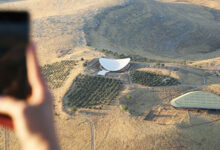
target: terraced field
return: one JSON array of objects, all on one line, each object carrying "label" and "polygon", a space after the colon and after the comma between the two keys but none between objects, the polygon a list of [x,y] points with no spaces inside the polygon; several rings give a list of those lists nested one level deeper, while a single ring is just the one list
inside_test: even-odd
[{"label": "terraced field", "polygon": [[168,86],[177,85],[181,83],[176,79],[168,76],[156,74],[155,73],[140,71],[133,71],[132,73],[131,71],[131,76],[132,82],[140,84],[146,86]]},{"label": "terraced field", "polygon": [[72,85],[72,86],[68,92],[66,93],[65,98],[69,107],[88,108],[102,108],[105,104],[110,104],[112,100],[114,100],[119,93],[122,87],[122,82],[119,80],[114,79],[95,76],[82,75],[78,75],[80,76],[77,76]]},{"label": "terraced field", "polygon": [[71,69],[73,69],[76,64],[76,61],[71,60],[73,61],[63,60],[65,61],[58,62],[51,64],[44,65],[44,66],[40,68],[47,82],[49,87],[53,89],[58,88],[62,86],[65,80],[66,80],[70,73]]}]

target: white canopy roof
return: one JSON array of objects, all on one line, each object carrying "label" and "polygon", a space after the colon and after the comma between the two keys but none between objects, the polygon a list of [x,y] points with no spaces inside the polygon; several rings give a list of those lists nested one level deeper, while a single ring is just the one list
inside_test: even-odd
[{"label": "white canopy roof", "polygon": [[118,71],[122,69],[128,65],[130,61],[130,58],[120,59],[111,59],[105,58],[101,58],[100,57],[99,62],[105,70],[110,71]]},{"label": "white canopy roof", "polygon": [[174,107],[187,108],[195,108],[212,109],[220,109],[220,96],[217,95],[212,93],[200,91],[196,91],[194,92],[190,92],[183,95],[172,100],[171,103]]},{"label": "white canopy roof", "polygon": [[108,73],[110,71],[102,70],[98,72],[98,75],[105,76],[107,72]]}]

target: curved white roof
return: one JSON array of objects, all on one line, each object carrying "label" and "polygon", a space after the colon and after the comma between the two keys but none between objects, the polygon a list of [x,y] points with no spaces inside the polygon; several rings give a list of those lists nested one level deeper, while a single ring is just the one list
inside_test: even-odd
[{"label": "curved white roof", "polygon": [[102,67],[108,71],[118,71],[122,69],[128,65],[130,61],[130,58],[120,59],[111,59],[105,58],[101,58],[100,57],[99,62],[102,66]]},{"label": "curved white roof", "polygon": [[183,95],[172,100],[171,103],[174,107],[185,108],[195,108],[212,109],[220,109],[220,96],[217,95],[212,93],[200,91],[195,91],[197,92],[190,92]]}]

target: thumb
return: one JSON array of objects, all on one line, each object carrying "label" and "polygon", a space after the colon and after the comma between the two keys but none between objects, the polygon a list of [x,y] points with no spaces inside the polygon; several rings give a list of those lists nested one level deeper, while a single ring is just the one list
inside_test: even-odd
[{"label": "thumb", "polygon": [[14,98],[6,96],[2,97],[0,95],[0,113],[3,114],[11,116],[12,118],[14,117],[16,113],[19,108],[20,105],[21,107],[21,100],[18,100]]}]

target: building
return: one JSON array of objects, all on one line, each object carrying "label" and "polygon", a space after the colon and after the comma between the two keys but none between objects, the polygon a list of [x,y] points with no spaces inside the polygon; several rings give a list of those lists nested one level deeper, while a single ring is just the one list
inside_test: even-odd
[{"label": "building", "polygon": [[190,92],[176,98],[171,101],[171,105],[175,107],[182,108],[193,108],[210,109],[220,109],[220,96],[217,95],[212,93],[201,91],[197,91],[193,92]]},{"label": "building", "polygon": [[131,60],[130,58],[118,59],[111,59],[105,58],[101,58],[100,57],[99,62],[101,69],[102,70],[98,72],[98,75],[103,75],[103,76],[107,74],[105,73],[112,72],[120,72],[124,71],[128,69],[130,65],[130,60]]}]

